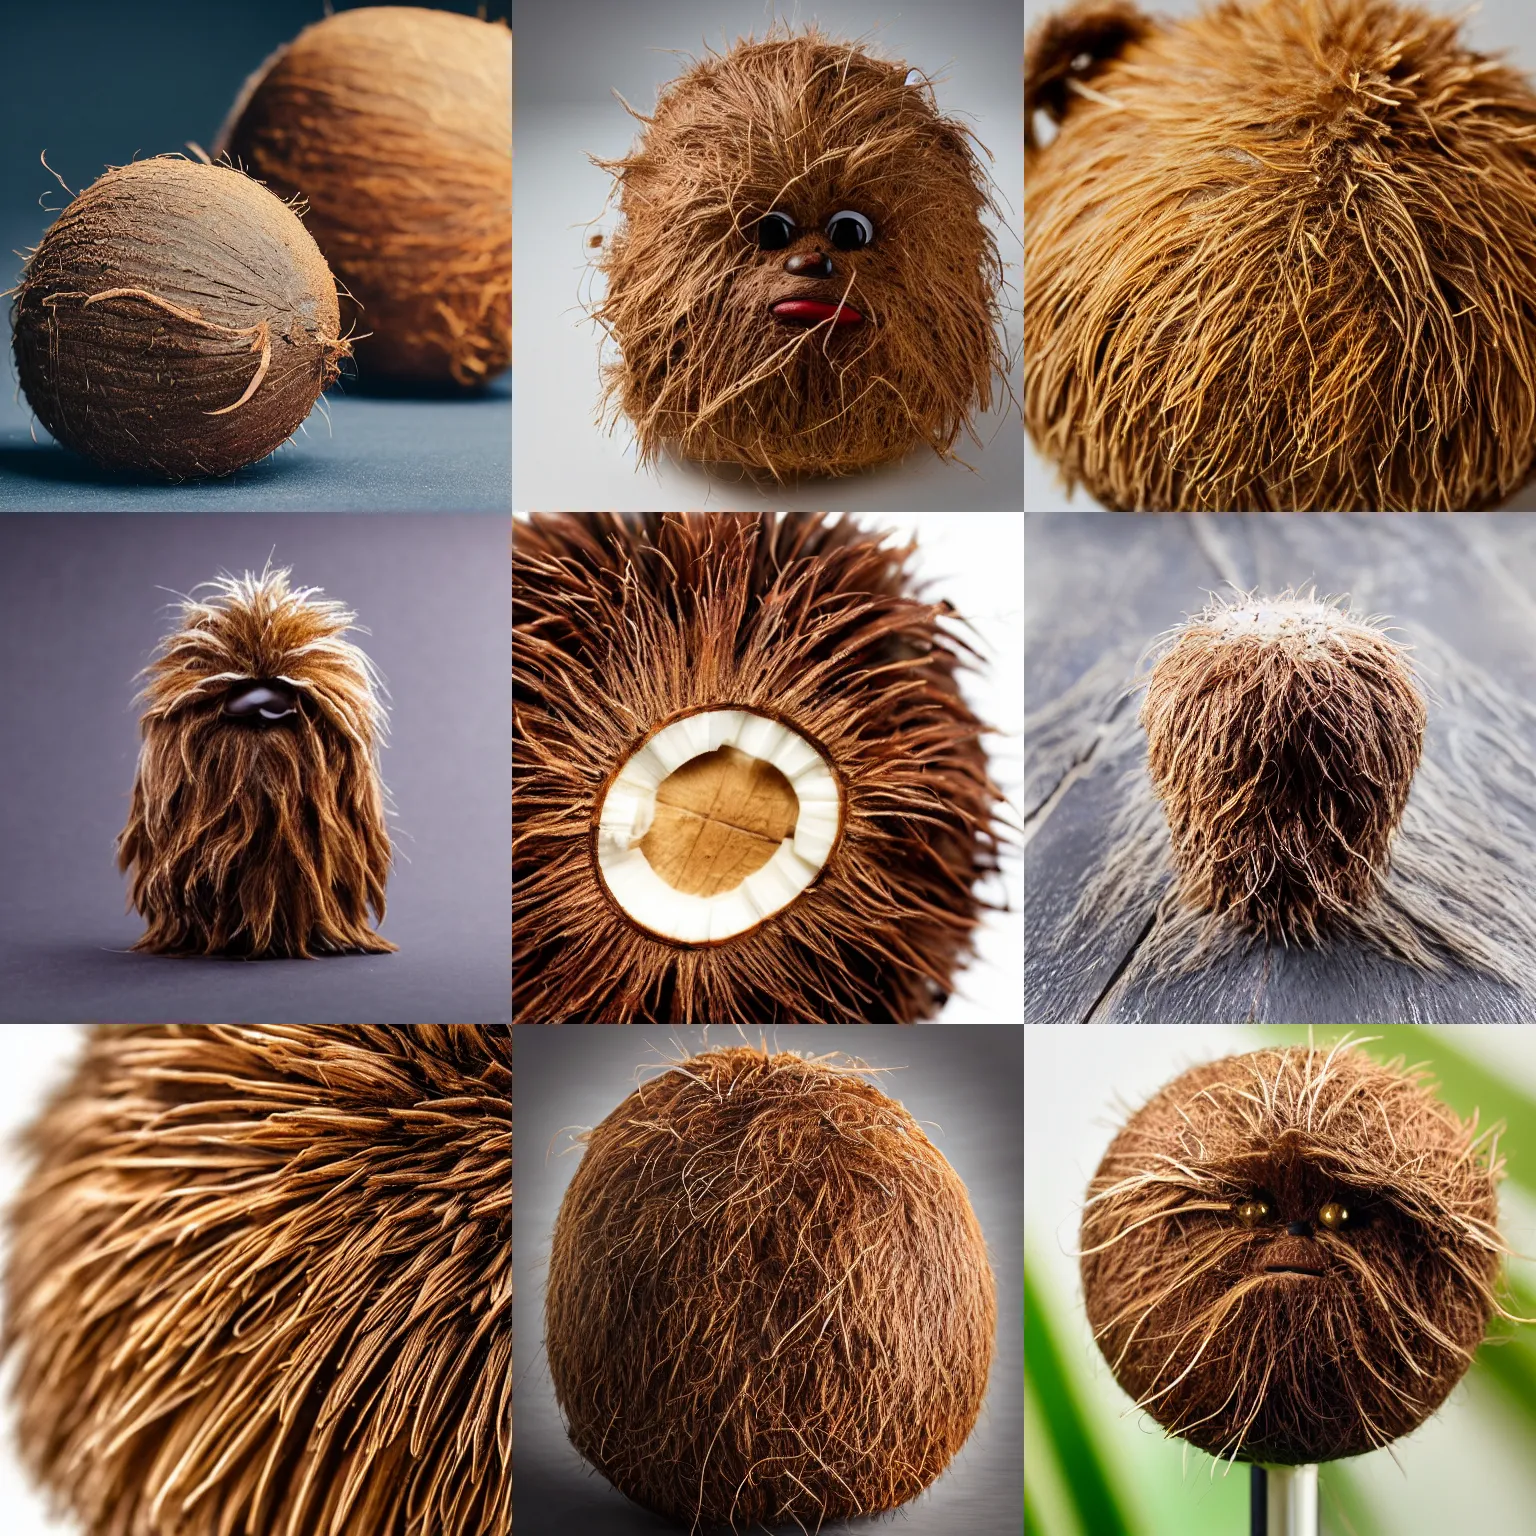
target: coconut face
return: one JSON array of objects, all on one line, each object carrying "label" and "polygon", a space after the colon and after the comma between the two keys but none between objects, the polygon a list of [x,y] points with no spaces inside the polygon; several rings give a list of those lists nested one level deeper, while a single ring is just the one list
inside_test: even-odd
[{"label": "coconut face", "polygon": [[508,27],[450,13],[403,6],[343,10],[307,28],[249,80],[218,139],[218,149],[280,194],[304,199],[304,220],[350,297],[347,316],[359,334],[357,354],[363,376],[420,384],[479,386],[506,368],[511,356],[512,35]]},{"label": "coconut face", "polygon": [[227,168],[162,156],[110,170],[67,206],[28,261],[13,308],[13,346],[21,387],[41,423],[59,442],[104,465],[176,480],[227,474],[274,451],[298,429],[350,350],[340,336],[336,286],[319,251],[292,210],[255,181]]},{"label": "coconut face", "polygon": [[771,475],[844,474],[901,457],[924,444],[947,457],[972,413],[990,406],[993,371],[1003,367],[996,331],[1000,268],[994,240],[981,219],[989,197],[964,128],[938,114],[925,81],[908,82],[908,69],[811,30],[710,54],[666,88],[631,155],[608,164],[617,179],[622,224],[601,259],[608,286],[597,315],[622,354],[605,378],[611,404],[631,419],[643,462],[670,446],[687,459],[727,462]]},{"label": "coconut face", "polygon": [[679,1521],[746,1529],[792,1521],[814,1530],[821,1522],[894,1508],[917,1494],[943,1470],[975,1424],[987,1383],[995,1320],[994,1286],[983,1237],[961,1181],[904,1108],[839,1062],[736,1047],[695,1056],[633,1093],[591,1133],[556,1222],[546,1294],[545,1343],[557,1399],[576,1448],[630,1499]]},{"label": "coconut face", "polygon": [[1094,1334],[1120,1385],[1164,1427],[1214,1455],[1277,1463],[1319,1462],[1368,1452],[1415,1428],[1433,1413],[1464,1373],[1493,1313],[1503,1245],[1497,1231],[1496,1163],[1487,1141],[1436,1098],[1423,1073],[1378,1064],[1359,1051],[1291,1048],[1231,1057],[1188,1071],[1161,1090],[1117,1133],[1090,1185],[1081,1230],[1083,1292]]},{"label": "coconut face", "polygon": [[1140,716],[1148,738],[1148,770],[1168,820],[1183,899],[1193,909],[1220,914],[1237,929],[1280,941],[1316,942],[1335,920],[1368,905],[1378,893],[1422,750],[1426,711],[1404,650],[1380,630],[1331,605],[1288,595],[1213,604],[1180,629],[1151,672]]},{"label": "coconut face", "polygon": [[1536,147],[1529,136],[1536,96],[1521,74],[1466,47],[1456,18],[1382,0],[1237,0],[1166,22],[1119,0],[1082,0],[1041,22],[1030,42],[1025,98],[1059,123],[1053,141],[1026,150],[1024,275],[1025,419],[1036,447],[1107,506],[1123,510],[1450,510],[1496,505],[1527,480],[1536,450]]},{"label": "coconut face", "polygon": [[157,953],[299,956],[350,951],[387,952],[396,947],[375,933],[369,910],[382,921],[391,851],[377,759],[386,724],[372,662],[347,636],[356,616],[315,589],[290,588],[286,569],[213,581],[209,597],[184,602],[179,625],[161,644],[148,670],[140,725],[142,739],[128,821],[118,840],[118,868],[130,873],[130,900],[147,922],[136,949]]}]

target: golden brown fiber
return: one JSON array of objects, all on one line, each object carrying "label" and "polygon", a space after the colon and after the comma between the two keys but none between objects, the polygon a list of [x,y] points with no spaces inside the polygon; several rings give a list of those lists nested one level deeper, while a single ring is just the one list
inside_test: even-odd
[{"label": "golden brown fiber", "polygon": [[1195,1067],[1162,1088],[1116,1135],[1090,1184],[1081,1233],[1083,1287],[1089,1322],[1118,1382],[1160,1425],[1214,1455],[1274,1463],[1312,1463],[1369,1452],[1414,1429],[1434,1412],[1464,1373],[1494,1313],[1504,1245],[1498,1233],[1496,1183],[1503,1173],[1490,1136],[1440,1103],[1424,1070],[1374,1062],[1360,1048],[1268,1049]]},{"label": "golden brown fiber", "polygon": [[511,352],[512,38],[506,25],[408,5],[342,10],[308,27],[249,80],[219,138],[218,149],[281,194],[305,199],[305,221],[345,288],[363,376],[429,384],[479,386],[508,366]]},{"label": "golden brown fiber", "polygon": [[813,1530],[824,1521],[892,1509],[915,1496],[941,1473],[972,1430],[984,1397],[993,1348],[996,1297],[984,1239],[961,1180],[903,1107],[865,1080],[857,1063],[738,1047],[691,1056],[632,1094],[590,1133],[556,1223],[547,1289],[545,1344],[559,1404],[575,1447],[632,1500],[698,1529],[720,1523],[742,1530],[791,1521]]},{"label": "golden brown fiber", "polygon": [[1148,738],[1148,771],[1168,821],[1183,901],[1195,911],[1216,913],[1237,930],[1284,941],[1314,943],[1335,923],[1376,903],[1422,749],[1426,711],[1404,649],[1376,628],[1329,604],[1287,593],[1272,599],[1218,600],[1179,629],[1151,672],[1140,714]]},{"label": "golden brown fiber", "polygon": [[[682,1023],[919,1022],[943,1008],[980,916],[977,884],[997,867],[996,790],[988,778],[979,722],[964,702],[956,678],[968,647],[938,621],[949,605],[921,600],[908,569],[913,550],[890,547],[883,536],[819,514],[540,515],[513,525],[513,1003],[516,1022]],[[782,721],[819,749],[839,778],[843,800],[841,835],[813,884],[782,910],[734,938],[700,946],[660,938],[636,925],[607,891],[597,871],[596,820],[605,786],[643,742],[674,719],[709,708],[740,708]]]},{"label": "golden brown fiber", "polygon": [[[665,89],[628,157],[601,163],[614,174],[622,222],[600,259],[607,292],[595,313],[620,353],[605,373],[609,405],[631,419],[643,463],[670,447],[686,459],[732,463],[775,477],[846,474],[901,457],[924,444],[946,459],[974,414],[990,408],[994,376],[1007,367],[998,336],[1001,268],[994,238],[981,217],[993,204],[967,128],[937,112],[931,86],[906,68],[810,28],[739,41],[725,54],[707,53]],[[854,225],[834,229],[836,216],[851,212],[867,221],[871,238],[860,247],[842,248]],[[760,244],[769,215],[786,216],[783,243]],[[774,308],[788,300],[812,306],[793,318]]]},{"label": "golden brown fiber", "polygon": [[290,587],[288,570],[266,570],[259,576],[221,577],[181,603],[180,625],[160,642],[142,693],[141,746],[128,821],[118,841],[118,865],[131,875],[130,896],[147,929],[134,948],[160,953],[301,956],[348,951],[384,952],[396,947],[373,931],[369,909],[382,921],[391,851],[377,760],[387,722],[372,662],[347,636],[356,616],[315,589]]},{"label": "golden brown fiber", "polygon": [[339,333],[338,295],[330,270],[294,211],[256,182],[234,170],[164,155],[110,170],[67,205],[28,260],[13,306],[13,346],[20,384],[40,422],[60,443],[105,465],[175,480],[228,474],[273,452],[300,426],[351,350]]},{"label": "golden brown fiber", "polygon": [[98,1027],[75,1073],[28,1133],[34,1165],[14,1212],[6,1276],[6,1348],[16,1363],[21,1445],[29,1467],[94,1536],[511,1536],[511,1040],[506,1026],[168,1026]]},{"label": "golden brown fiber", "polygon": [[[1493,506],[1528,479],[1536,452],[1536,96],[1521,74],[1464,46],[1457,20],[1389,0],[1225,0],[1182,19],[1155,22],[1129,5],[1088,0],[1042,22],[1031,40],[1026,95],[1032,109],[1025,193],[1025,418],[1037,448],[1106,505],[1121,510],[1444,510]],[[1054,140],[1041,144],[1041,115],[1057,121]]]}]

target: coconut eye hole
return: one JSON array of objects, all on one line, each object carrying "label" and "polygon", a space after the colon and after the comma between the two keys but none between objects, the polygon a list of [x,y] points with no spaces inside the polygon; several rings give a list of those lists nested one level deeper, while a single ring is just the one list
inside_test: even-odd
[{"label": "coconut eye hole", "polygon": [[826,227],[827,237],[837,249],[845,251],[859,250],[870,244],[874,238],[874,225],[865,215],[852,210],[843,210],[833,215]]},{"label": "coconut eye hole", "polygon": [[1318,1224],[1331,1231],[1338,1231],[1350,1224],[1352,1213],[1340,1202],[1328,1202],[1320,1208],[1317,1218]]},{"label": "coconut eye hole", "polygon": [[778,210],[765,215],[756,226],[757,247],[764,250],[774,250],[786,248],[796,236],[796,225],[788,215]]},{"label": "coconut eye hole", "polygon": [[1263,1197],[1252,1197],[1237,1203],[1234,1213],[1239,1223],[1248,1227],[1255,1227],[1268,1218],[1271,1212],[1271,1206]]}]

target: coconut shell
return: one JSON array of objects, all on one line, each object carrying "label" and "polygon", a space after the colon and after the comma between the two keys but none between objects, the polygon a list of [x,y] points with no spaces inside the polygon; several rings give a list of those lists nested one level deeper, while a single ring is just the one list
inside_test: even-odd
[{"label": "coconut shell", "polygon": [[21,387],[40,422],[58,441],[103,465],[178,480],[227,474],[272,453],[298,429],[350,350],[340,335],[336,285],[320,252],[293,211],[260,184],[232,169],[165,155],[109,170],[68,205],[28,261],[13,304],[13,346]]},{"label": "coconut shell", "polygon": [[1488,1136],[1439,1101],[1424,1070],[1377,1062],[1360,1050],[1295,1048],[1228,1057],[1182,1073],[1131,1116],[1111,1143],[1089,1187],[1081,1231],[1081,1269],[1087,1314],[1100,1348],[1123,1389],[1168,1431],[1217,1456],[1281,1464],[1319,1462],[1373,1451],[1418,1426],[1434,1412],[1465,1372],[1493,1314],[1505,1247],[1499,1235],[1496,1185],[1503,1172]]},{"label": "coconut shell", "polygon": [[642,1086],[591,1132],[556,1222],[546,1292],[545,1345],[557,1399],[575,1447],[628,1498],[678,1521],[746,1529],[792,1521],[807,1530],[830,1520],[893,1509],[928,1487],[964,1443],[981,1409],[993,1351],[995,1292],[985,1242],[962,1182],[905,1109],[841,1061],[740,1047],[698,1054]]},{"label": "coconut shell", "polygon": [[362,376],[420,384],[478,386],[507,367],[511,356],[512,38],[508,26],[451,13],[395,5],[341,11],[305,29],[248,81],[217,141],[217,149],[282,195],[303,197],[306,222],[349,296],[343,311],[358,334],[357,353]]}]

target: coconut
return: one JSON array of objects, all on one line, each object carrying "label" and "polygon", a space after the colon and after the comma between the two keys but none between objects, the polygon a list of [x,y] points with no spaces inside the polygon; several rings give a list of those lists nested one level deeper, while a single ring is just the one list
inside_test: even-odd
[{"label": "coconut", "polygon": [[960,1179],[904,1108],[865,1080],[857,1063],[739,1047],[694,1055],[635,1091],[590,1133],[555,1226],[546,1293],[545,1346],[557,1399],[574,1446],[613,1484],[638,1503],[679,1521],[744,1529],[793,1521],[801,1527],[897,1508],[938,1477],[968,1436],[982,1405],[992,1356],[996,1298],[983,1235]]},{"label": "coconut", "polygon": [[1373,1451],[1424,1422],[1460,1380],[1498,1307],[1495,1293],[1505,1248],[1498,1231],[1496,1183],[1503,1173],[1490,1133],[1462,1120],[1437,1098],[1424,1070],[1379,1064],[1359,1049],[1265,1049],[1194,1067],[1161,1089],[1117,1132],[1089,1187],[1081,1228],[1081,1267],[1087,1316],[1119,1385],[1157,1422],[1215,1456],[1282,1464],[1320,1462]]},{"label": "coconut", "polygon": [[363,377],[432,385],[478,386],[508,366],[511,354],[512,36],[508,26],[441,11],[395,6],[344,10],[309,26],[248,80],[217,140],[217,150],[283,195],[304,198],[305,221],[344,286],[346,315],[360,333],[356,351]]},{"label": "coconut", "polygon": [[512,1043],[507,1026],[159,1025],[95,1029],[77,1069],[29,1130],[30,1174],[13,1210],[6,1264],[5,1346],[15,1367],[20,1451],[33,1474],[90,1532],[161,1536],[230,1536],[234,1531],[340,1536],[510,1536],[512,1481]]},{"label": "coconut", "polygon": [[1444,510],[1496,505],[1528,479],[1536,451],[1536,96],[1522,74],[1467,47],[1457,19],[1388,0],[1230,0],[1175,19],[1153,19],[1125,0],[1082,0],[1037,24],[1026,57],[1025,419],[1036,447],[1107,506],[1124,510]]},{"label": "coconut", "polygon": [[340,336],[336,286],[327,265],[292,209],[253,180],[231,169],[164,155],[110,170],[70,202],[31,254],[13,302],[13,345],[20,385],[39,420],[58,441],[103,465],[180,480],[226,474],[273,453],[299,427],[351,349]]},{"label": "coconut", "polygon": [[1331,604],[1287,593],[1277,598],[1215,601],[1176,632],[1152,669],[1140,713],[1148,742],[1148,771],[1167,818],[1183,901],[1193,910],[1216,914],[1235,929],[1272,939],[1313,943],[1332,926],[1376,904],[1422,750],[1426,710],[1404,648],[1376,627]]},{"label": "coconut", "polygon": [[513,545],[513,1010],[517,1022],[918,1022],[943,1008],[981,913],[975,886],[996,867],[997,841],[980,726],[955,680],[965,648],[939,625],[947,606],[916,597],[906,549],[887,548],[882,536],[818,514],[697,514],[541,515],[515,523]]}]

